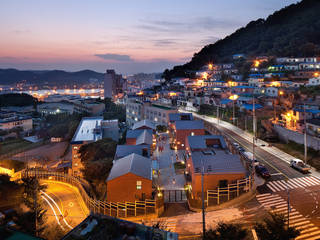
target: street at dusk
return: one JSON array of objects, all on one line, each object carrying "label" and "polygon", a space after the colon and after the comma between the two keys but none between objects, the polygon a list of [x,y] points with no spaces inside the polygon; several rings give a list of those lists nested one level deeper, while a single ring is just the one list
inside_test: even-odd
[{"label": "street at dusk", "polygon": [[0,197],[0,239],[91,240],[179,240],[320,240],[320,0],[271,0],[265,1],[243,0],[202,0],[122,1],[2,0],[0,4]]}]

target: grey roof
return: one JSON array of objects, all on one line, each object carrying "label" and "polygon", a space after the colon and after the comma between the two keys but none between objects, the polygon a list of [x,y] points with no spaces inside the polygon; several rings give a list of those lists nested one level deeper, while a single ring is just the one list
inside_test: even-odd
[{"label": "grey roof", "polygon": [[151,169],[151,159],[142,156],[134,153],[131,154],[116,161],[115,161],[108,177],[107,180],[108,181],[124,175],[128,173],[131,173],[144,178],[152,180]]},{"label": "grey roof", "polygon": [[193,149],[205,149],[209,147],[206,144],[206,139],[217,139],[220,141],[221,147],[222,149],[226,149],[227,147],[226,143],[223,137],[224,136],[218,135],[198,135],[194,136],[188,136],[188,142],[192,152]]},{"label": "grey roof", "polygon": [[145,126],[151,129],[155,130],[156,128],[155,124],[153,123],[149,120],[143,120],[138,122],[137,122],[133,125],[132,130],[138,129],[139,128]]},{"label": "grey roof", "polygon": [[148,155],[150,155],[150,145],[118,145],[116,150],[115,157],[116,158],[118,159],[129,155],[133,153],[141,155],[143,154],[143,149],[147,149],[148,151]]},{"label": "grey roof", "polygon": [[193,163],[195,173],[201,173],[202,166],[202,162],[203,162],[205,171],[205,174],[209,174],[236,173],[244,173],[246,172],[244,167],[241,162],[240,157],[237,155],[233,155],[224,151],[225,150],[217,150],[216,149],[210,151],[213,153],[214,154],[210,155],[207,153],[211,152],[209,151],[208,150],[204,152],[200,151],[196,151],[191,153],[191,156]]},{"label": "grey roof", "polygon": [[153,142],[153,138],[152,133],[151,135],[148,131],[144,131],[137,137],[136,141],[136,145],[145,144],[150,144],[150,146]]},{"label": "grey roof", "polygon": [[181,121],[176,121],[175,124],[177,130],[188,129],[204,129],[204,124],[202,120],[196,120],[192,121],[184,120],[179,120]]},{"label": "grey roof", "polygon": [[146,131],[152,135],[153,133],[151,129],[137,129],[135,130],[128,130],[126,134],[126,138],[136,138],[140,136],[143,131]]},{"label": "grey roof", "polygon": [[183,118],[189,118],[189,120],[193,120],[193,116],[192,113],[170,113],[169,116],[169,121],[176,121],[183,120],[188,120]]}]

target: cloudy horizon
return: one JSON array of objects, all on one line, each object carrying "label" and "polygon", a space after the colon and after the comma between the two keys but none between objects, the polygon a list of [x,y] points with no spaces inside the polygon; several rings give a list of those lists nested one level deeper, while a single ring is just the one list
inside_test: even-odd
[{"label": "cloudy horizon", "polygon": [[127,0],[120,3],[108,2],[101,0],[86,1],[68,0],[45,1],[29,0],[3,0],[0,4],[0,33],[2,37],[0,48],[0,68],[10,68],[40,70],[59,69],[69,71],[75,71],[87,69],[103,72],[107,69],[112,68],[121,73],[126,74],[141,72],[161,72],[166,68],[189,61],[195,52],[199,51],[204,46],[223,38],[253,20],[264,18],[285,6],[297,2],[297,0],[273,0],[265,1],[243,0],[230,0],[226,2],[215,0],[198,0],[196,6],[192,0],[182,1],[178,0],[174,1],[165,0],[161,1],[140,0],[134,1]]}]

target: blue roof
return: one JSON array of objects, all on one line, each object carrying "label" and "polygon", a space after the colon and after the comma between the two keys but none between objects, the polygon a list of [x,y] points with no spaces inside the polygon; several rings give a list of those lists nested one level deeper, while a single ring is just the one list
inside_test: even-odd
[{"label": "blue roof", "polygon": [[233,101],[229,99],[221,99],[220,102],[220,104],[227,104]]},{"label": "blue roof", "polygon": [[193,116],[192,113],[169,113],[169,121],[173,121],[186,120],[193,120]]},{"label": "blue roof", "polygon": [[226,143],[223,137],[224,136],[218,135],[199,135],[195,136],[188,136],[188,142],[191,149],[190,149],[192,152],[192,149],[205,149],[209,147],[206,144],[206,139],[215,139],[219,140],[220,144],[222,149],[226,149],[227,147]]},{"label": "blue roof", "polygon": [[[306,109],[305,112],[315,114],[319,114],[320,112],[320,110],[314,109]],[[300,112],[304,112],[304,109],[294,109],[294,111]]]},{"label": "blue roof", "polygon": [[[253,110],[253,104],[244,104],[241,106],[247,110]],[[255,104],[255,109],[259,109],[263,108],[263,106],[259,104]]]},{"label": "blue roof", "polygon": [[128,130],[126,134],[126,138],[136,138],[138,137],[145,131],[149,132],[152,136],[153,132],[151,129],[138,129],[136,130]]},{"label": "blue roof", "polygon": [[192,120],[194,121],[186,120],[179,120],[181,121],[176,121],[175,124],[177,130],[186,129],[204,129],[204,124],[202,120]]},{"label": "blue roof", "polygon": [[118,145],[116,151],[115,158],[121,158],[129,155],[133,153],[141,155],[143,155],[143,150],[146,149],[147,149],[148,155],[149,158],[150,154],[150,145]]}]

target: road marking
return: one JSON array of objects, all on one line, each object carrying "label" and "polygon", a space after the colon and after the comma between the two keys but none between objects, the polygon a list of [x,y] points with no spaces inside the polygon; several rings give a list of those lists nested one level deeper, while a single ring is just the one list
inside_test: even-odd
[{"label": "road marking", "polygon": [[308,186],[320,185],[320,182],[316,182],[315,181],[313,178],[308,176],[309,177],[294,178],[287,180],[289,181],[281,180],[271,181],[266,184],[272,192],[275,192],[287,190],[287,188],[293,189],[300,188],[304,188]]},{"label": "road marking", "polygon": [[[295,228],[301,231],[300,233],[301,235],[297,238],[295,239],[307,239],[305,240],[317,239],[318,235],[320,235],[320,231],[318,227],[317,227],[295,209],[290,206],[292,210],[289,212],[290,220],[290,226]],[[288,217],[288,209],[286,201],[283,198],[276,194],[271,194],[273,195],[257,195],[257,199],[261,204],[264,207],[270,212],[284,215],[284,217]]]}]

